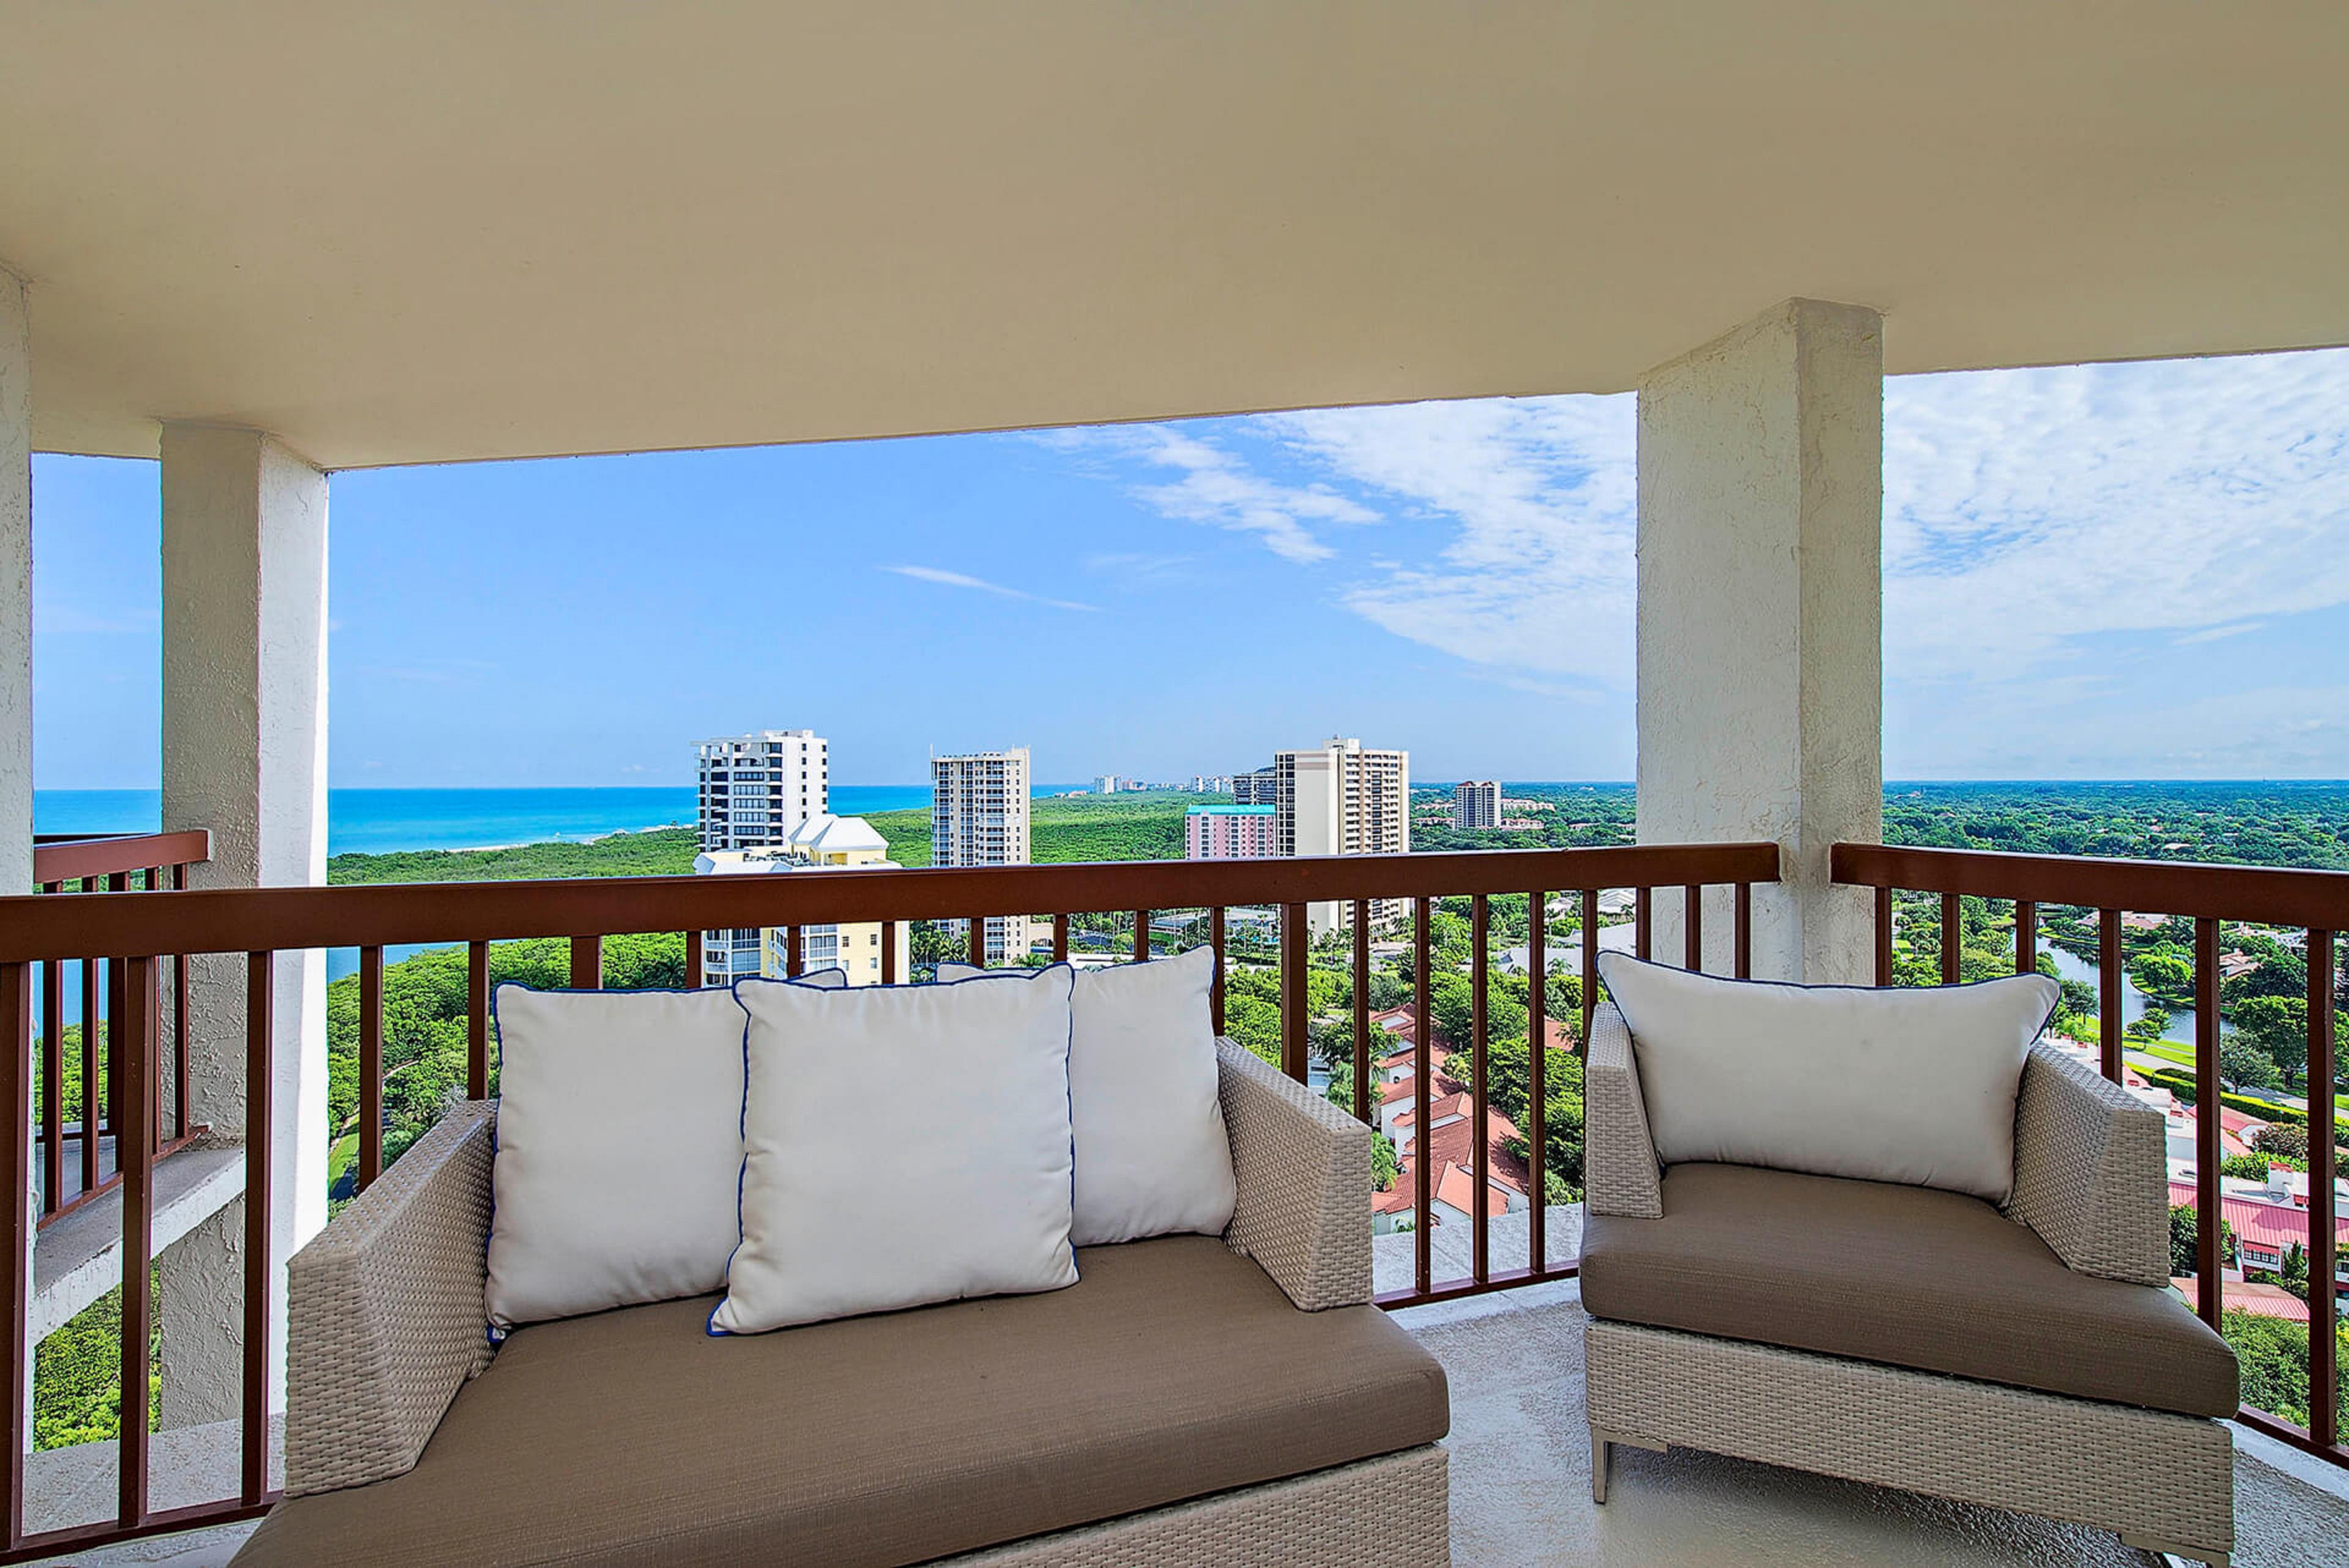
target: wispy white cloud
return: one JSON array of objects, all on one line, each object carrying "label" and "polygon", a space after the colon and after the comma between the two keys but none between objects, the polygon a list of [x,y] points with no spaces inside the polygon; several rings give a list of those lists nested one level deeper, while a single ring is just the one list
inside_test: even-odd
[{"label": "wispy white cloud", "polygon": [[1127,552],[1107,552],[1087,555],[1082,563],[1086,571],[1131,585],[1141,584],[1157,585],[1189,581],[1194,575],[1195,556],[1181,553],[1159,554]]},{"label": "wispy white cloud", "polygon": [[[1888,718],[1894,758],[1979,772],[2349,769],[2349,736],[2300,721],[2319,692],[2280,688],[2208,707],[2172,694],[2144,660],[2271,630],[2282,618],[2349,605],[2349,349],[2264,356],[1899,377],[1886,383],[1884,570]],[[1319,567],[1329,597],[1381,627],[1543,696],[1629,690],[1635,648],[1636,403],[1629,394],[1332,410],[1082,434],[1063,449],[1100,456],[1129,484],[1136,468],[1182,476],[1134,492],[1164,514],[1254,533],[1288,560]],[[2194,742],[2175,748],[2151,738],[2174,720]],[[1381,520],[1388,525],[1357,537],[1331,525]],[[1340,552],[1351,536],[1375,542],[1374,552]]]},{"label": "wispy white cloud", "polygon": [[1381,521],[1375,511],[1324,483],[1290,484],[1265,477],[1224,446],[1194,431],[1151,425],[1053,433],[1043,439],[1060,450],[1094,450],[1155,471],[1174,470],[1176,479],[1136,484],[1135,497],[1165,516],[1257,536],[1267,547],[1286,560],[1307,564],[1330,559],[1336,552],[1316,531],[1323,525],[1361,525]]},{"label": "wispy white cloud", "polygon": [[1887,669],[1908,679],[1976,682],[1992,677],[1983,653],[2015,677],[2078,657],[2084,639],[2100,634],[2169,634],[2199,641],[2247,632],[2260,620],[2349,603],[2349,352],[1977,373],[1896,379],[1886,386]]},{"label": "wispy white cloud", "polygon": [[1632,656],[1634,486],[1634,409],[1629,397],[1570,397],[1425,404],[1277,416],[1268,421],[1299,453],[1356,485],[1403,504],[1412,517],[1449,533],[1439,546],[1418,558],[1380,562],[1340,592],[1342,603],[1387,630],[1477,664],[1613,687],[1629,684]]},{"label": "wispy white cloud", "polygon": [[2261,620],[2251,620],[2202,629],[2183,634],[2173,639],[2173,646],[2186,646],[2213,642],[2254,632],[2262,628],[2267,624]]},{"label": "wispy white cloud", "polygon": [[968,589],[1064,610],[1095,613],[1099,606],[1038,594],[997,583],[965,573],[929,566],[900,564],[885,566],[881,570],[916,580],[941,585]]}]

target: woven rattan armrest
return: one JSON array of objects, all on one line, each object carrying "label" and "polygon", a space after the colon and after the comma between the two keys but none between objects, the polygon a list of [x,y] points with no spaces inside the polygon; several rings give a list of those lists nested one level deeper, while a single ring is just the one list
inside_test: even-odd
[{"label": "woven rattan armrest", "polygon": [[2017,1101],[2014,1188],[2006,1212],[2037,1234],[2074,1272],[2155,1286],[2168,1284],[2169,1261],[2165,1124],[2163,1115],[2057,1048],[2044,1043],[2034,1047],[2026,1060]]},{"label": "woven rattan armrest", "polygon": [[1661,1218],[1661,1173],[1647,1118],[1630,1032],[1619,1009],[1609,1001],[1595,1009],[1585,1064],[1585,1132],[1586,1205],[1590,1213],[1631,1218]]},{"label": "woven rattan armrest", "polygon": [[292,1496],[358,1486],[411,1470],[460,1386],[488,1362],[484,1304],[485,1248],[491,1212],[494,1102],[459,1104],[290,1261],[285,1491]]},{"label": "woven rattan armrest", "polygon": [[1368,1302],[1371,1297],[1371,1136],[1368,1129],[1325,1099],[1272,1068],[1243,1047],[1226,1039],[1218,1041],[1221,1101],[1237,1186],[1237,1207],[1225,1237],[1231,1247],[1256,1261],[1300,1309],[1309,1312]]}]

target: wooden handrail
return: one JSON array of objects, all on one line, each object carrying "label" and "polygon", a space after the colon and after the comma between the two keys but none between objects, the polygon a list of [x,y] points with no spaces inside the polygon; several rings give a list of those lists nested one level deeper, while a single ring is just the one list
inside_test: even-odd
[{"label": "wooden handrail", "polygon": [[2054,904],[2333,930],[2349,929],[2349,872],[2047,855],[1845,842],[1833,846],[1830,872],[1836,882],[1876,888],[2025,901],[2039,905]]},{"label": "wooden handrail", "polygon": [[986,868],[854,869],[737,877],[696,876],[168,892],[131,900],[71,893],[0,899],[0,963],[111,954],[242,952],[509,939],[1134,909],[1180,909],[1519,892],[1530,888],[1564,889],[1775,881],[1778,846],[1761,842],[1215,861],[1103,862]]},{"label": "wooden handrail", "polygon": [[[2204,1108],[2220,1103],[2221,922],[2299,927],[2306,934],[2307,1076],[2313,1110],[2329,1105],[2336,1064],[2333,1015],[2333,948],[2337,934],[2349,926],[2349,872],[2200,862],[2172,862],[1838,843],[1830,855],[1835,881],[1874,888],[1876,967],[1878,985],[1893,983],[1895,892],[1938,893],[1941,981],[1954,984],[1961,974],[1961,897],[2013,901],[2016,970],[2036,965],[2039,918],[2047,904],[2087,909],[2096,916],[2101,1072],[2117,1083],[2127,1077],[2123,1030],[2124,912],[2190,918],[2194,925],[2194,1103]],[[2310,1179],[2305,1212],[2310,1235],[2309,1392],[2312,1429],[2304,1430],[2247,1405],[2238,1414],[2244,1423],[2349,1468],[2334,1418],[2340,1369],[2335,1359],[2333,1140],[2321,1114],[2311,1116]],[[2219,1226],[2199,1228],[2194,1295],[2198,1314],[2213,1327],[2221,1327],[2227,1305]],[[2220,1118],[2206,1114],[2196,1119],[2194,1209],[2206,1216],[2221,1208]]]},{"label": "wooden handrail", "polygon": [[44,835],[36,837],[34,854],[34,882],[46,884],[207,861],[210,857],[210,832],[201,829],[162,833],[130,835]]}]

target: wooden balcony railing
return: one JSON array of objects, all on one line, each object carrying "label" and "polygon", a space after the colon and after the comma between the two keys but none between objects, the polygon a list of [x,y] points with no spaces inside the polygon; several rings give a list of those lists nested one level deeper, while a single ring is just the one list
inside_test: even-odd
[{"label": "wooden balcony railing", "polygon": [[[52,960],[40,966],[36,995],[43,1055],[38,1074],[38,1225],[45,1227],[119,1186],[120,1160],[112,1148],[122,1092],[119,1065],[104,1042],[109,1021],[123,1016],[127,969],[121,959],[84,955],[73,975],[65,961]],[[188,868],[210,859],[210,832],[199,830],[153,835],[36,835],[34,856],[35,882],[44,893],[151,892],[186,889]],[[155,1130],[156,1153],[169,1153],[204,1130],[189,1125],[187,985],[184,958],[168,958],[172,1010],[170,1106]],[[64,1119],[65,1035],[70,1016],[78,1034],[79,1113],[69,1127]]]},{"label": "wooden balcony railing", "polygon": [[[1153,912],[1201,911],[1217,959],[1213,1006],[1223,1022],[1233,907],[1277,909],[1282,1066],[1299,1079],[1308,1075],[1308,908],[1316,903],[1345,905],[1352,920],[1354,1111],[1369,1120],[1371,916],[1374,904],[1404,903],[1414,914],[1414,1111],[1424,1154],[1431,1099],[1430,917],[1436,898],[1468,898],[1476,939],[1471,965],[1477,1003],[1466,1048],[1473,1114],[1481,1135],[1489,1106],[1485,990],[1489,898],[1530,893],[1531,1239],[1525,1269],[1495,1269],[1490,1250],[1489,1139],[1475,1140],[1474,1264],[1461,1279],[1435,1279],[1430,1243],[1437,1221],[1426,1158],[1414,1161],[1415,1265],[1412,1287],[1383,1298],[1390,1305],[1428,1301],[1572,1274],[1547,1264],[1543,1217],[1545,916],[1550,893],[1578,895],[1585,973],[1597,948],[1599,892],[1636,889],[1636,942],[1645,952],[1656,887],[1686,900],[1692,956],[1705,886],[1730,888],[1738,968],[1744,969],[1751,883],[1776,879],[1778,850],[1769,843],[985,869],[837,870],[818,877],[667,878],[160,892],[138,899],[75,895],[0,902],[0,1104],[18,1107],[15,1128],[29,1125],[36,980],[95,954],[119,975],[116,1126],[153,1129],[160,1099],[158,1012],[163,954],[230,954],[246,976],[245,1309],[242,1468],[237,1494],[163,1518],[150,1511],[147,1373],[155,1140],[123,1140],[123,1382],[117,1520],[109,1526],[26,1533],[21,1463],[10,1466],[0,1562],[256,1511],[268,1503],[269,1284],[284,1260],[270,1252],[271,1140],[262,1130],[293,1109],[271,1105],[273,975],[281,952],[357,947],[360,985],[357,1184],[372,1182],[382,1170],[385,948],[407,944],[462,944],[468,956],[468,1094],[484,1097],[492,1082],[490,944],[517,938],[568,938],[572,984],[600,985],[605,937],[645,933],[682,933],[688,984],[700,983],[700,932],[728,928],[787,928],[789,969],[800,969],[803,926],[880,923],[885,983],[912,978],[895,974],[896,927],[904,922],[968,921],[972,958],[981,957],[987,916],[1050,916],[1056,955],[1069,952],[1071,916],[1132,912],[1137,955],[1150,952]],[[21,1212],[0,1225],[10,1259],[13,1321],[25,1323],[28,1288]],[[26,1360],[17,1357],[5,1405],[7,1453],[24,1454]],[[19,1187],[30,1182],[32,1144],[14,1134],[6,1143]],[[57,1019],[45,1009],[41,1047],[54,1057]]]},{"label": "wooden balcony railing", "polygon": [[[1895,979],[1894,895],[1897,891],[1939,894],[1940,978],[1952,984],[1959,978],[1963,898],[2011,902],[2016,972],[2037,968],[2041,912],[2052,906],[2094,911],[2097,926],[2100,1068],[2113,1082],[2124,1081],[2122,916],[2130,913],[2189,919],[2193,924],[2195,991],[2196,1212],[2204,1217],[2220,1214],[2220,927],[2223,921],[2297,929],[2305,942],[2309,1115],[2309,1425],[2303,1428],[2248,1406],[2240,1413],[2244,1423],[2348,1467],[2338,1420],[2334,1076],[2335,934],[2349,926],[2349,872],[2036,855],[1842,843],[1831,854],[1835,880],[1875,889],[1875,969],[1878,985]],[[2196,1310],[2216,1329],[2225,1312],[2221,1225],[2197,1221]]]}]

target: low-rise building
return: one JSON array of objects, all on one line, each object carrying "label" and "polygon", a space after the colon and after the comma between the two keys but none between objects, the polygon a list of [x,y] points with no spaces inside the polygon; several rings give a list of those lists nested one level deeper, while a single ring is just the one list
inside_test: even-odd
[{"label": "low-rise building", "polygon": [[1273,858],[1279,854],[1275,810],[1272,806],[1215,805],[1190,808],[1185,814],[1185,856],[1192,860]]},{"label": "low-rise building", "polygon": [[[802,873],[853,867],[895,868],[885,840],[864,820],[823,814],[803,820],[781,843],[747,850],[706,851],[696,857],[695,872],[706,875]],[[895,965],[885,964],[882,922],[799,927],[802,974],[843,968],[851,985],[878,985],[888,973],[902,979],[909,976],[909,923],[895,923]],[[785,926],[703,932],[703,978],[706,985],[726,985],[744,976],[788,977],[790,971],[790,930]]]}]

